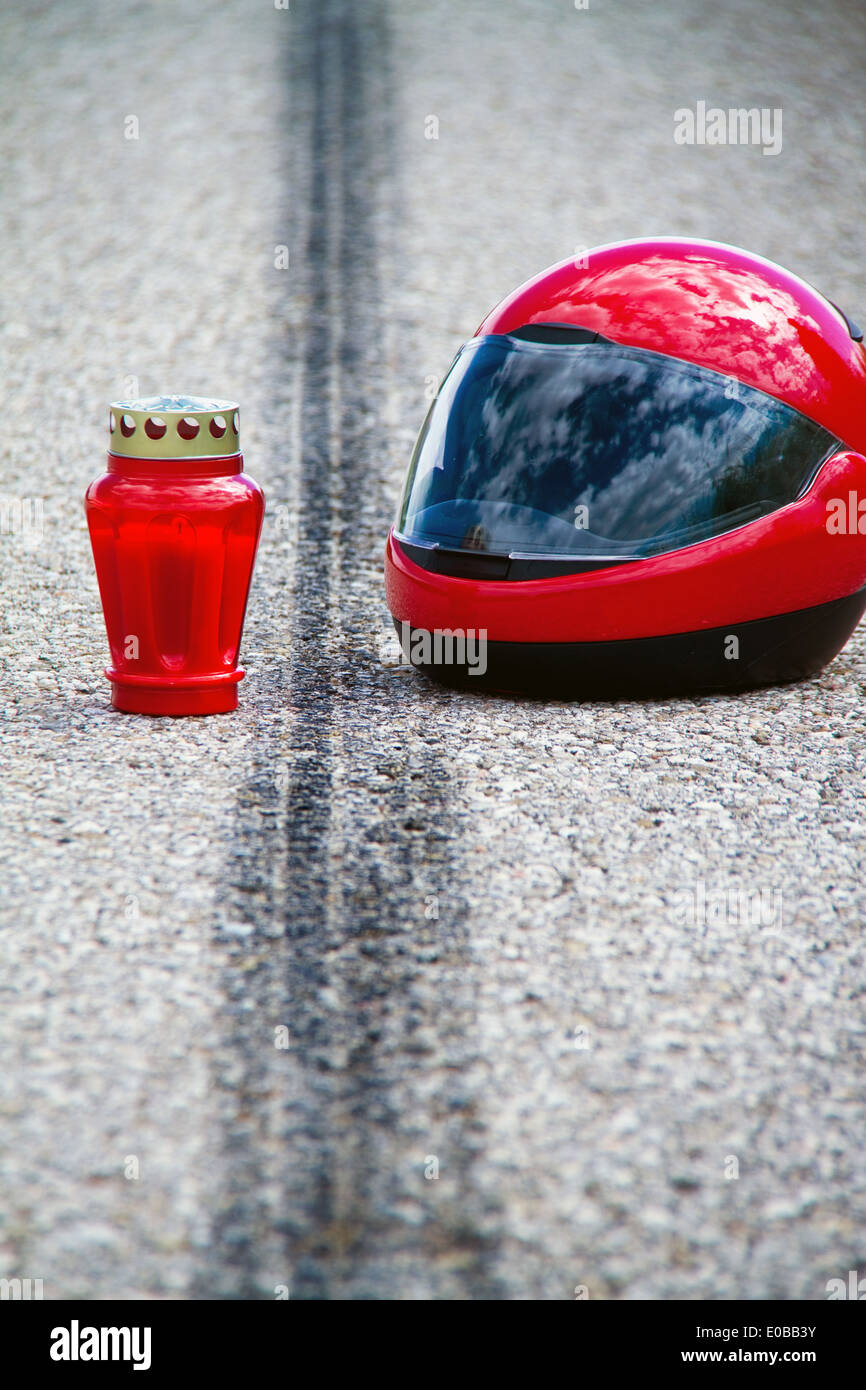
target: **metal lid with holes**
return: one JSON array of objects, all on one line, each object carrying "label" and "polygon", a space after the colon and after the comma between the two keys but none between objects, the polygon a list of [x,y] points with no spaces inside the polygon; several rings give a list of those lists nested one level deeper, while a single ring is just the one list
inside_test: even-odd
[{"label": "metal lid with holes", "polygon": [[180,395],[111,402],[109,413],[109,451],[114,454],[134,458],[173,460],[187,458],[204,458],[236,454],[240,451],[238,406],[234,402]]}]

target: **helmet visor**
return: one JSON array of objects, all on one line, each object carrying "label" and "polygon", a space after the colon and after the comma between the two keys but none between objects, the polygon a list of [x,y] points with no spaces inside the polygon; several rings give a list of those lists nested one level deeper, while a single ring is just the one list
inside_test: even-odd
[{"label": "helmet visor", "polygon": [[822,463],[841,446],[828,431],[777,399],[719,373],[653,352],[606,342],[575,343],[526,341],[507,334],[474,338],[460,350],[429,411],[413,455],[397,521],[397,536],[420,546],[530,558],[620,561],[657,555],[727,532],[795,500],[808,486]]}]

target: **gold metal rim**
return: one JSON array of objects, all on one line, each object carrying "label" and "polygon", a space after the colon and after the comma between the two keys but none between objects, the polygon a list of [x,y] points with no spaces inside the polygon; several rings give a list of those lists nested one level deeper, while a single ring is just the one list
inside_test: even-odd
[{"label": "gold metal rim", "polygon": [[109,449],[111,453],[126,457],[164,460],[215,457],[237,454],[240,450],[238,405],[233,401],[184,396],[160,396],[133,400],[113,401],[109,407]]}]

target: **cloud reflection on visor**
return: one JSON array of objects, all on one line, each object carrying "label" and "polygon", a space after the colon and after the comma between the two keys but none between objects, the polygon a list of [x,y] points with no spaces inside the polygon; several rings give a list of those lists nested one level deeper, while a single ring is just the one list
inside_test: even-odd
[{"label": "cloud reflection on visor", "polygon": [[795,500],[839,443],[822,427],[768,395],[715,372],[650,351],[606,343],[548,345],[496,334],[472,340],[460,350],[431,408],[414,452],[397,525],[398,534],[415,543],[504,554],[637,558],[661,553],[728,531]]}]

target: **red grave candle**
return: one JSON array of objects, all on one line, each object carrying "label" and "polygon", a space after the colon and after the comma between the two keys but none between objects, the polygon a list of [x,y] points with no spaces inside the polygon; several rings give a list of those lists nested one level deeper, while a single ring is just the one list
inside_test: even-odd
[{"label": "red grave candle", "polygon": [[265,505],[262,490],[243,470],[236,404],[177,395],[111,404],[108,471],[87,488],[85,507],[111,654],[111,665],[106,669],[113,705],[119,710],[157,715],[199,715],[230,711],[238,706],[237,685],[246,673],[238,664],[239,645]]}]

